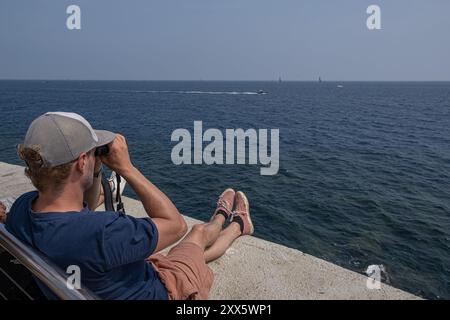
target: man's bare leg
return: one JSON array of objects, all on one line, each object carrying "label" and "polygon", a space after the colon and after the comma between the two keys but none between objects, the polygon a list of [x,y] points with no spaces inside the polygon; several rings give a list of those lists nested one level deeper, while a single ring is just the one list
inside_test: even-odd
[{"label": "man's bare leg", "polygon": [[222,256],[235,240],[242,235],[252,235],[254,230],[250,215],[250,210],[248,200],[244,193],[239,190],[235,195],[235,208],[233,220],[227,228],[221,232],[216,241],[208,248],[206,250],[204,255],[206,262],[210,262]]},{"label": "man's bare leg", "polygon": [[221,215],[216,215],[210,222],[201,224],[197,224],[193,226],[191,230],[181,242],[191,242],[196,244],[204,250],[215,242],[219,236],[221,232],[223,225],[225,221],[225,217]]},{"label": "man's bare leg", "polygon": [[210,247],[206,249],[204,254],[206,263],[208,263],[219,258],[225,253],[228,248],[230,248],[235,239],[237,239],[241,234],[240,226],[236,223],[232,223],[222,231],[217,239]]},{"label": "man's bare leg", "polygon": [[205,250],[204,255],[206,263],[212,261],[222,256],[231,245],[235,239],[242,235],[249,235],[253,233],[253,225],[250,217],[248,200],[242,192],[238,192],[236,195],[236,210],[234,220],[225,230],[220,231],[226,218],[221,214],[217,214],[213,216],[212,220],[208,223],[194,225],[192,229],[182,241],[189,242],[193,242]]},{"label": "man's bare leg", "polygon": [[234,200],[234,207],[235,205],[233,220],[227,228],[221,232],[219,236],[212,246],[205,250],[205,258],[206,262],[210,262],[222,256],[236,239],[240,236],[253,234],[253,225],[252,220],[250,217],[250,206],[247,198],[242,191],[237,191]]},{"label": "man's bare leg", "polygon": [[215,243],[221,232],[223,227],[224,222],[231,217],[234,204],[235,191],[231,189],[227,189],[221,194],[217,203],[217,207],[212,217],[208,223],[194,225],[192,229],[182,241],[183,242],[189,242],[194,243],[204,250]]}]

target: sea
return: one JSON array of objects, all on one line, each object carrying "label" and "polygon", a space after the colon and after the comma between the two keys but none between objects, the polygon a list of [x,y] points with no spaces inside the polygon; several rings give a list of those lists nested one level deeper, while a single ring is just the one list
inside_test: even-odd
[{"label": "sea", "polygon": [[[255,236],[294,248],[354,271],[364,274],[370,265],[383,265],[386,271],[382,280],[396,287],[428,299],[450,299],[450,82],[333,82],[141,81],[6,81],[0,81],[0,161],[16,164],[23,164],[16,154],[15,146],[21,142],[31,121],[36,117],[48,111],[76,112],[85,117],[95,128],[109,130],[123,134],[127,139],[133,163],[154,183],[171,198],[182,214],[207,221],[210,217],[220,192],[229,187],[243,191],[249,199],[255,230]],[[279,129],[279,169],[276,175],[260,175],[261,164],[189,164],[175,165],[170,155],[177,142],[170,140],[174,130],[181,128],[193,133],[194,121],[202,121],[203,129],[275,129]],[[128,186],[124,194],[137,197]]]}]

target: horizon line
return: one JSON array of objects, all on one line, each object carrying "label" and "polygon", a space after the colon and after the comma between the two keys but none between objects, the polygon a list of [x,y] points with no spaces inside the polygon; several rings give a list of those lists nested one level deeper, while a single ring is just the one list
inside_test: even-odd
[{"label": "horizon line", "polygon": [[[249,79],[241,80],[237,79],[233,80],[223,79],[213,79],[209,80],[201,79],[157,79],[56,79],[34,78],[25,79],[23,78],[18,79],[10,78],[0,78],[0,81],[96,81],[101,82],[99,81],[124,82],[191,82],[277,82],[278,84],[279,80],[277,79],[265,79],[255,80]],[[322,79],[321,82],[450,82],[450,79],[444,80],[428,80],[430,79],[422,80],[355,80],[338,80],[332,79],[326,80]],[[281,79],[281,82],[319,82],[319,79],[305,80],[285,80]]]}]

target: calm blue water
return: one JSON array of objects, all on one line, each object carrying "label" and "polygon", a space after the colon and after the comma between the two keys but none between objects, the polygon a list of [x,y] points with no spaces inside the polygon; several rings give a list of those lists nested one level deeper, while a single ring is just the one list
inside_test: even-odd
[{"label": "calm blue water", "polygon": [[[220,191],[229,186],[245,191],[250,200],[257,236],[292,247],[362,273],[371,264],[385,264],[391,284],[427,298],[450,298],[450,83],[344,83],[344,88],[338,88],[336,83],[204,82],[22,82],[0,81],[0,161],[21,164],[15,154],[15,144],[21,141],[31,120],[47,111],[72,111],[82,114],[96,127],[123,133],[128,139],[132,158],[142,172],[171,197],[182,213],[199,219],[209,219]],[[260,176],[260,166],[225,165],[221,166],[174,166],[169,155],[174,144],[169,140],[175,128],[188,128],[192,133],[194,120],[202,120],[204,128],[280,128],[280,172],[274,176]],[[269,91],[267,95],[243,94],[260,90]]]}]

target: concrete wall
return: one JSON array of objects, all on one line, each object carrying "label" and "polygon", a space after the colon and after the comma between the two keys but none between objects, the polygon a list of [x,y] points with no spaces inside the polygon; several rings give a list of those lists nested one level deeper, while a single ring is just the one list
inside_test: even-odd
[{"label": "concrete wall", "polygon": [[[366,286],[367,277],[340,267],[333,264],[293,249],[250,236],[238,238],[224,256],[209,264],[215,274],[215,279],[210,298],[215,299],[418,299],[418,297],[387,285],[383,284],[380,290],[369,290]],[[23,167],[8,164],[0,162],[0,198],[12,196],[16,197],[25,192],[33,189],[27,178],[23,175]],[[139,201],[124,197],[124,203],[128,214],[138,217],[146,216],[144,209]],[[185,217],[189,227],[201,221]]]}]

